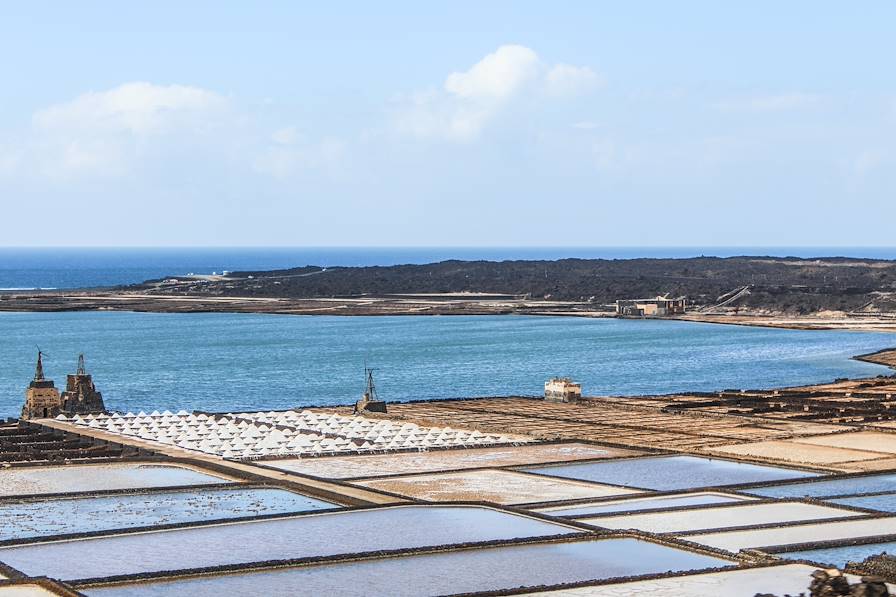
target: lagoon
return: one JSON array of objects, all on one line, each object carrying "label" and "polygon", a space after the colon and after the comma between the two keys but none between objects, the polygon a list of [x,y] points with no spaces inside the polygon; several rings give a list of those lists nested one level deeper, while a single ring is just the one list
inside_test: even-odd
[{"label": "lagoon", "polygon": [[0,313],[0,416],[17,416],[32,374],[37,346],[45,352],[44,366],[48,375],[64,386],[64,374],[74,372],[78,353],[85,353],[88,367],[110,410],[200,409],[214,411],[273,409],[353,402],[364,389],[364,363],[374,368],[380,394],[386,401],[498,395],[540,395],[547,377],[564,374],[581,381],[586,395],[636,395],[719,389],[774,387],[891,373],[886,367],[852,360],[852,356],[896,345],[893,334],[862,332],[785,330],[671,321],[519,316],[313,316],[206,313],[172,314],[114,312],[71,312],[63,313]]}]

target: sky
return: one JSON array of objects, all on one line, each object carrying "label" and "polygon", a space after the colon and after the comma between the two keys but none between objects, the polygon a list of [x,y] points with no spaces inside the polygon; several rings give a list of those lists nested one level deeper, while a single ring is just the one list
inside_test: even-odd
[{"label": "sky", "polygon": [[896,35],[896,2],[674,2],[388,2],[49,2],[0,2],[0,246],[892,246],[896,206]]}]

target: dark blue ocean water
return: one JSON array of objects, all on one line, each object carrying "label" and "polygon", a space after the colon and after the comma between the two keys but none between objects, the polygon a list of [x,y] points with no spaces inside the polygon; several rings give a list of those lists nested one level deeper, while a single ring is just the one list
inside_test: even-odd
[{"label": "dark blue ocean water", "polygon": [[617,247],[551,248],[502,247],[494,248],[434,248],[112,248],[0,248],[0,288],[76,288],[134,283],[169,275],[204,274],[223,271],[278,269],[308,265],[331,266],[360,266],[428,263],[447,259],[486,260],[585,258],[688,257],[701,256],[769,255],[804,257],[837,256],[889,259],[896,259],[896,248],[752,247],[668,247],[635,248]]},{"label": "dark blue ocean water", "polygon": [[388,401],[514,394],[539,395],[549,376],[570,375],[583,383],[586,395],[667,393],[677,391],[769,387],[826,381],[843,376],[868,376],[892,372],[884,367],[851,360],[851,356],[896,345],[894,334],[783,330],[669,321],[605,320],[564,317],[496,316],[414,317],[355,317],[230,314],[157,314],[110,312],[0,313],[0,417],[17,415],[33,371],[36,345],[46,352],[45,370],[59,385],[75,367],[78,352],[82,352],[109,409],[125,410],[203,409],[217,411],[270,409],[352,402],[363,392],[365,361],[375,369],[380,396]]}]

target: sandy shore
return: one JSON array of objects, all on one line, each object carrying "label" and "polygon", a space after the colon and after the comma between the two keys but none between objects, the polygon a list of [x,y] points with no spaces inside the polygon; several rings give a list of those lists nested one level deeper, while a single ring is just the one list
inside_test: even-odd
[{"label": "sandy shore", "polygon": [[[317,298],[305,299],[227,296],[193,296],[104,291],[73,291],[69,292],[17,292],[0,294],[0,311],[51,312],[102,310],[169,313],[203,312],[254,313],[308,315],[479,315],[518,314],[607,318],[615,317],[615,312],[584,302],[533,300],[502,296],[458,295],[368,296],[353,298]],[[695,311],[675,318],[683,321],[810,330],[842,330],[896,332],[896,313],[852,315],[840,312],[826,312],[804,316],[768,313],[706,314]]]}]

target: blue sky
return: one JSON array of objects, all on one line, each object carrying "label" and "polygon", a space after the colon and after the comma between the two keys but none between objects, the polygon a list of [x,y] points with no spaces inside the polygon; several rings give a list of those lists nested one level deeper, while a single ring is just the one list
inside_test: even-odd
[{"label": "blue sky", "polygon": [[545,2],[358,3],[190,2],[4,3],[0,9],[0,201],[3,245],[473,245],[670,245],[823,246],[893,245],[892,224],[896,215],[896,80],[893,74],[895,3],[869,2],[851,6],[832,2],[671,3]]}]

